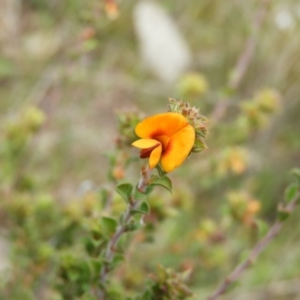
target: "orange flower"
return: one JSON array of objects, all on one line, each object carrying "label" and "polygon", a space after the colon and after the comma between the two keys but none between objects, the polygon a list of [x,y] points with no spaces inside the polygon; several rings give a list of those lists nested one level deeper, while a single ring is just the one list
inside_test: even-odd
[{"label": "orange flower", "polygon": [[110,19],[114,20],[119,16],[119,12],[117,3],[113,0],[105,0],[105,8],[107,15]]},{"label": "orange flower", "polygon": [[160,114],[147,118],[138,124],[135,129],[136,134],[141,138],[133,143],[132,145],[140,149],[140,158],[149,158],[149,165],[150,169],[154,168],[160,161],[161,165],[165,172],[170,172],[182,164],[189,154],[195,142],[195,130],[188,122],[184,116],[178,113],[170,112],[166,113]]}]

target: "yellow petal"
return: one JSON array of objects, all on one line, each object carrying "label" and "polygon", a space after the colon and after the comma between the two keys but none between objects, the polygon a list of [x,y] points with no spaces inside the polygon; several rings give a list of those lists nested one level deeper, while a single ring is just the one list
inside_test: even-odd
[{"label": "yellow petal", "polygon": [[171,137],[167,147],[164,151],[161,158],[161,163],[163,168],[165,172],[170,172],[182,164],[189,154],[194,144],[195,138],[195,131],[193,127],[189,124],[187,125]]},{"label": "yellow petal", "polygon": [[170,137],[178,131],[186,126],[188,123],[185,117],[178,113],[169,112],[167,113],[159,114],[149,117],[145,119],[136,126],[135,131],[138,136],[142,138],[154,138],[157,136],[165,136],[165,135]]},{"label": "yellow petal", "polygon": [[140,149],[146,149],[154,147],[157,145],[161,144],[160,143],[159,141],[152,139],[140,139],[132,143],[132,145]]},{"label": "yellow petal", "polygon": [[160,159],[162,150],[162,145],[160,145],[154,149],[153,150],[151,153],[149,160],[149,165],[150,169],[154,168],[158,163]]}]

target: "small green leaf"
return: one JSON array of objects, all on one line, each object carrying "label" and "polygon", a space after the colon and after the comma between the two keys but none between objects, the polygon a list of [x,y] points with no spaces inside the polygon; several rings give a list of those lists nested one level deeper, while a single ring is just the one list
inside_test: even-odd
[{"label": "small green leaf", "polygon": [[148,194],[140,192],[136,186],[134,193],[134,199],[139,200],[143,199]]},{"label": "small green leaf", "polygon": [[100,190],[98,194],[99,194],[100,200],[103,207],[105,207],[107,204],[109,200],[110,195],[108,190],[104,188]]},{"label": "small green leaf", "polygon": [[130,200],[132,193],[133,187],[132,185],[128,183],[123,183],[125,184],[121,184],[116,187],[116,191],[128,204],[130,201]]},{"label": "small green leaf", "polygon": [[155,176],[153,176],[151,177],[150,186],[160,186],[166,189],[170,192],[172,193],[172,183],[169,177],[165,176],[161,177]]},{"label": "small green leaf", "polygon": [[280,221],[284,221],[290,216],[290,212],[282,210],[281,210],[277,212],[278,218]]},{"label": "small green leaf", "polygon": [[148,195],[152,192],[154,187],[150,185],[148,185],[143,193],[142,191],[141,191],[136,187],[134,194],[134,199],[139,200],[143,198],[147,195]]},{"label": "small green leaf", "polygon": [[118,224],[116,220],[112,218],[108,217],[102,217],[101,219],[101,223],[104,231],[106,235],[111,236],[116,230]]},{"label": "small green leaf", "polygon": [[285,193],[285,200],[288,202],[292,201],[297,194],[299,190],[299,188],[298,184],[294,183],[292,184],[291,184],[286,188]]},{"label": "small green leaf", "polygon": [[287,210],[286,209],[282,204],[279,204],[277,211],[277,215],[279,220],[282,222],[283,222],[290,216],[291,212]]},{"label": "small green leaf", "polygon": [[140,222],[132,222],[128,223],[125,227],[125,231],[134,231],[139,229],[143,227],[143,224]]},{"label": "small green leaf", "polygon": [[255,220],[255,224],[257,228],[258,238],[265,236],[265,235],[267,232],[269,228],[269,227],[266,222],[265,222],[261,220]]},{"label": "small green leaf", "polygon": [[299,168],[295,168],[291,170],[291,174],[296,178],[299,186],[300,186],[300,170]]},{"label": "small green leaf", "polygon": [[159,174],[159,177],[162,177],[166,175],[167,174],[162,168],[160,164],[159,163],[156,167],[157,170]]},{"label": "small green leaf", "polygon": [[121,263],[125,260],[125,256],[124,255],[120,253],[116,253],[113,258],[113,261],[111,263],[111,267],[112,269],[119,265]]},{"label": "small green leaf", "polygon": [[103,264],[103,262],[101,260],[97,259],[92,259],[90,260],[92,268],[95,274],[99,274],[100,271]]},{"label": "small green leaf", "polygon": [[95,249],[96,248],[94,243],[92,239],[88,238],[84,241],[85,243],[85,248],[88,254],[91,255],[94,253]]},{"label": "small green leaf", "polygon": [[148,186],[147,186],[145,191],[145,195],[149,195],[153,190],[154,188],[155,187],[150,185]]},{"label": "small green leaf", "polygon": [[93,239],[98,240],[103,239],[103,237],[102,233],[101,228],[100,226],[94,226],[91,230],[91,237],[92,235]]},{"label": "small green leaf", "polygon": [[144,215],[149,214],[150,210],[149,204],[145,201],[143,201],[137,209],[133,210],[132,211],[132,212],[137,213],[143,214]]},{"label": "small green leaf", "polygon": [[150,209],[149,205],[147,201],[143,201],[145,202],[142,202],[139,208],[139,210],[143,212],[145,214],[149,214],[150,210]]},{"label": "small green leaf", "polygon": [[124,225],[125,224],[126,212],[124,212],[124,213],[120,215],[119,221],[121,225]]}]

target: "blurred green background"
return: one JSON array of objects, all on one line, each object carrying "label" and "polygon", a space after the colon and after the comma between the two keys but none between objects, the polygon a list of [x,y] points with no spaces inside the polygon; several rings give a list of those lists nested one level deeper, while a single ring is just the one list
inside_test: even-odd
[{"label": "blurred green background", "polygon": [[[264,230],[275,219],[277,203],[283,199],[284,189],[290,181],[289,169],[300,166],[300,36],[300,2],[295,0],[255,1],[239,1],[195,0],[185,1],[163,0],[156,2],[119,0],[115,9],[112,1],[84,0],[1,0],[0,5],[0,279],[0,299],[84,299],[74,284],[68,293],[62,289],[62,270],[68,269],[71,260],[84,256],[83,241],[92,226],[91,221],[102,210],[103,190],[112,193],[115,183],[126,181],[136,182],[142,162],[136,161],[125,170],[125,177],[115,173],[118,162],[107,159],[105,152],[120,160],[120,153],[137,157],[137,152],[129,147],[119,150],[115,143],[118,136],[122,136],[122,123],[115,113],[122,111],[136,111],[141,117],[166,111],[168,97],[184,100],[201,109],[201,113],[210,119],[208,149],[199,154],[193,154],[183,166],[171,174],[175,192],[170,195],[159,190],[149,199],[152,212],[145,229],[133,236],[125,260],[113,273],[115,287],[127,295],[132,295],[143,288],[148,273],[154,272],[157,264],[180,271],[192,269],[187,284],[195,294],[194,299],[204,299],[246,253]],[[299,209],[288,222],[279,238],[270,246],[225,299],[299,299],[300,292]],[[249,63],[237,86],[232,85],[240,56],[250,51]],[[119,198],[113,194],[113,213],[119,213],[124,207]]]}]

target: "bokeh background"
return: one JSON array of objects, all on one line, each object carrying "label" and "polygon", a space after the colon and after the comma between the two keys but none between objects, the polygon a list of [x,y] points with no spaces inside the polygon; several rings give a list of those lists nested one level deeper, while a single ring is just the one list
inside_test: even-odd
[{"label": "bokeh background", "polygon": [[[119,165],[106,158],[126,152],[130,156],[137,156],[135,149],[116,149],[116,138],[124,133],[119,114],[133,112],[141,117],[166,111],[169,97],[184,100],[197,107],[210,121],[207,150],[199,154],[193,154],[183,166],[171,174],[174,190],[172,195],[159,191],[150,198],[152,213],[146,229],[133,236],[125,261],[113,274],[116,286],[129,296],[143,288],[148,273],[153,272],[158,264],[180,271],[192,269],[187,283],[197,299],[204,299],[244,255],[275,217],[277,204],[283,199],[284,189],[290,181],[289,169],[300,166],[300,36],[300,2],[295,0],[257,1],[227,0],[154,1],[54,0],[0,0],[0,266],[1,272],[0,299],[82,299],[76,291],[69,295],[61,291],[59,273],[65,252],[81,255],[88,221],[97,210],[101,190],[111,191],[115,183],[137,179],[142,162],[136,161],[120,174],[114,168]],[[300,299],[299,209],[287,223],[281,235],[263,254],[226,299]],[[117,212],[122,210],[121,200],[113,196],[113,210]]]}]

